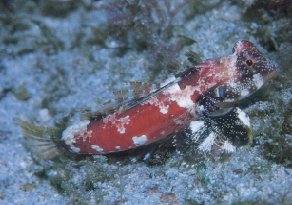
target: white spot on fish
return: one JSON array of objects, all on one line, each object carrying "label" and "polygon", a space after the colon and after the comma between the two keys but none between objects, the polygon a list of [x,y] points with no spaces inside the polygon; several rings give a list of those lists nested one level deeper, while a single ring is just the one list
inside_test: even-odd
[{"label": "white spot on fish", "polygon": [[195,142],[197,142],[200,137],[202,133],[202,129],[205,125],[203,121],[192,121],[189,126],[190,129],[192,133],[192,140]]},{"label": "white spot on fish", "polygon": [[204,152],[211,151],[212,145],[214,145],[216,137],[216,136],[212,131],[207,138],[200,144],[198,148],[200,148],[198,149]]},{"label": "white spot on fish", "polygon": [[232,153],[236,151],[236,147],[229,142],[228,141],[224,141],[223,145],[220,147],[227,153]]},{"label": "white spot on fish", "polygon": [[167,114],[168,112],[169,105],[167,105],[162,102],[161,103],[157,97],[153,97],[151,98],[142,104],[149,104],[159,107],[161,113],[163,114]]},{"label": "white spot on fish", "polygon": [[186,88],[185,89],[181,89],[179,85],[176,83],[168,88],[165,92],[166,95],[169,95],[169,99],[176,102],[180,107],[188,109],[191,109],[195,104],[191,98],[195,91],[201,92],[199,91],[201,90],[197,87],[191,86],[186,86]]},{"label": "white spot on fish", "polygon": [[124,117],[122,118],[118,118],[116,117],[116,113],[109,115],[103,119],[103,122],[107,124],[108,123],[112,123],[110,124],[116,125],[117,131],[121,134],[125,134],[126,130],[125,125],[129,124],[130,121],[129,116]]},{"label": "white spot on fish", "polygon": [[103,122],[106,123],[112,122],[112,124],[115,120],[115,118],[116,114],[114,113],[112,114],[111,114],[107,116],[103,119]]},{"label": "white spot on fish", "polygon": [[132,138],[133,143],[136,145],[145,145],[143,144],[147,143],[148,139],[146,135],[143,135],[139,137],[135,136]]},{"label": "white spot on fish", "polygon": [[92,130],[84,130],[82,133],[82,130],[79,134],[79,137],[83,139],[83,141],[84,143],[87,139],[92,137]]},{"label": "white spot on fish", "polygon": [[189,126],[192,132],[192,133],[196,133],[198,131],[203,127],[204,127],[204,121],[192,121]]},{"label": "white spot on fish", "polygon": [[249,91],[247,89],[243,89],[242,91],[241,89],[241,96],[244,97],[248,96],[249,95]]},{"label": "white spot on fish", "polygon": [[255,85],[258,89],[262,87],[264,83],[263,78],[263,77],[259,72],[258,74],[254,74],[253,77],[253,81]]},{"label": "white spot on fish", "polygon": [[91,145],[91,148],[97,151],[97,152],[101,152],[100,153],[104,151],[103,148],[97,145]]},{"label": "white spot on fish", "polygon": [[129,124],[130,121],[129,116],[127,116],[123,118],[116,119],[115,123],[117,128],[117,130],[120,134],[124,134],[126,131],[125,125]]},{"label": "white spot on fish", "polygon": [[76,138],[87,136],[87,132],[91,137],[91,132],[88,133],[87,130],[87,125],[91,122],[87,120],[85,121],[81,121],[70,126],[63,131],[61,140],[63,140],[64,141],[66,145],[70,146],[70,147],[72,151],[77,153],[80,152],[80,148],[74,146],[74,145],[76,142]]},{"label": "white spot on fish", "polygon": [[116,151],[117,150],[120,150],[122,148],[119,146],[115,146]]},{"label": "white spot on fish", "polygon": [[167,114],[168,112],[168,107],[170,106],[166,105],[168,106],[164,106],[160,108],[160,112],[163,114]]},{"label": "white spot on fish", "polygon": [[205,107],[202,105],[199,106],[199,111],[202,112],[206,111],[205,110]]},{"label": "white spot on fish", "polygon": [[246,113],[241,110],[242,109],[237,108],[236,111],[238,115],[238,117],[241,121],[242,123],[248,127],[252,126],[250,124],[250,120]]}]

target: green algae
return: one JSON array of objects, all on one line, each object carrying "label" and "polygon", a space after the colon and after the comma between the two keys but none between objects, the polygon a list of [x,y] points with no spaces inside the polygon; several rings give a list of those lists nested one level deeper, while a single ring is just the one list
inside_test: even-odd
[{"label": "green algae", "polygon": [[291,167],[292,161],[291,155],[290,153],[292,148],[291,135],[291,129],[290,125],[291,121],[291,100],[285,101],[285,98],[283,98],[283,92],[289,92],[291,88],[286,77],[282,76],[278,76],[266,89],[266,93],[262,97],[263,102],[259,104],[258,108],[253,108],[249,115],[250,115],[252,121],[258,123],[263,122],[260,127],[254,127],[256,137],[256,144],[261,144],[262,146],[264,156],[273,161],[288,167]]},{"label": "green algae", "polygon": [[58,18],[63,18],[65,17],[76,10],[79,7],[77,6],[82,6],[82,1],[78,0],[72,1],[61,1],[49,0],[47,1],[41,1],[36,3],[40,10],[44,16],[50,16]]},{"label": "green algae", "polygon": [[36,188],[37,185],[32,183],[28,183],[24,184],[21,188],[23,191],[27,192],[32,190]]},{"label": "green algae", "polygon": [[[70,202],[75,203],[90,204],[90,196],[94,191],[95,195],[95,201],[101,201],[103,196],[103,191],[97,184],[107,183],[115,179],[116,170],[113,166],[111,171],[105,163],[103,157],[100,157],[100,159],[96,158],[95,161],[88,160],[83,160],[76,162],[70,162],[65,165],[60,164],[58,169],[55,165],[53,169],[45,170],[45,174],[46,178],[50,181],[51,185],[55,187],[59,192],[71,197],[70,198]],[[79,182],[81,179],[82,183]]]},{"label": "green algae", "polygon": [[17,99],[24,101],[28,100],[31,96],[29,92],[24,85],[21,85],[17,87],[13,89],[12,88],[12,92]]},{"label": "green algae", "polygon": [[220,1],[216,0],[218,1],[190,1],[187,7],[186,13],[185,14],[185,18],[186,20],[190,20],[194,18],[195,18],[196,14],[197,15],[203,14],[208,11],[214,9],[222,4],[222,1]]},{"label": "green algae", "polygon": [[29,54],[41,49],[45,50],[48,53],[54,53],[59,50],[64,48],[63,42],[59,40],[49,28],[43,23],[37,20],[33,19],[28,19],[23,13],[18,15],[0,15],[0,22],[3,26],[1,29],[4,34],[2,40],[3,44],[9,47],[13,46],[13,49],[10,51],[5,49],[5,52],[11,52],[8,54],[18,56]]}]

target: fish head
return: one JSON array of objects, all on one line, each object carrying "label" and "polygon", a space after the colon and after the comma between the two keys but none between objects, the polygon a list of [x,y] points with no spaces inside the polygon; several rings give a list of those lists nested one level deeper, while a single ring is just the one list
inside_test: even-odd
[{"label": "fish head", "polygon": [[233,50],[237,57],[236,66],[238,70],[241,74],[241,80],[245,81],[245,78],[250,79],[251,79],[253,75],[261,75],[264,83],[266,82],[273,77],[276,73],[277,68],[275,64],[264,56],[255,46],[255,45],[250,42],[246,40],[242,40],[238,42],[237,42],[233,49]]},{"label": "fish head", "polygon": [[213,90],[213,96],[221,100],[216,104],[220,107],[232,107],[234,104],[242,99],[251,95],[261,88],[268,81],[276,74],[277,69],[275,64],[268,59],[250,42],[246,40],[241,40],[236,43],[233,49],[233,54],[225,59],[223,63],[228,64],[224,66],[229,68],[229,70],[232,70],[233,75],[224,84],[217,87]]},{"label": "fish head", "polygon": [[268,59],[250,42],[245,40],[241,40],[235,44],[232,55],[223,57],[211,62],[214,66],[217,74],[215,80],[217,84],[205,95],[201,99],[199,108],[202,110],[202,113],[208,115],[209,124],[210,128],[217,137],[217,139],[222,140],[222,136],[226,137],[230,143],[238,146],[241,145],[252,142],[253,136],[250,121],[247,115],[243,111],[238,108],[233,108],[237,102],[251,95],[263,87],[265,83],[271,79],[276,73],[277,67]]}]

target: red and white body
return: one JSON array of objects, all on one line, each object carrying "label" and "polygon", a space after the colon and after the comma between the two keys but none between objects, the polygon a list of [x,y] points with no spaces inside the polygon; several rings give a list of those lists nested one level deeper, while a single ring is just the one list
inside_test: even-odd
[{"label": "red and white body", "polygon": [[[258,90],[275,72],[275,67],[271,62],[264,58],[260,51],[255,48],[253,44],[247,41],[238,41],[234,48],[234,54],[213,60],[208,60],[202,64],[189,69],[164,83],[168,85],[163,89],[153,95],[146,97],[144,101],[122,112],[117,111],[107,116],[100,120],[87,121],[80,121],[70,126],[63,131],[61,139],[69,150],[78,154],[105,154],[122,151],[145,145],[164,139],[170,135],[189,126],[191,122],[198,119],[202,108],[198,103],[199,98],[206,93],[223,85],[225,90],[232,93],[233,98],[226,98],[224,103],[228,103],[236,99],[241,99]],[[197,128],[197,124],[193,123],[193,128]]]},{"label": "red and white body", "polygon": [[[234,53],[233,55],[215,60],[207,61],[201,65],[191,68],[177,78],[181,79],[156,95],[122,113],[114,112],[101,120],[95,121],[82,121],[72,125],[63,132],[62,139],[69,148],[74,152],[81,154],[104,154],[131,149],[142,145],[146,145],[165,138],[175,132],[187,127],[192,120],[198,119],[197,112],[199,108],[197,102],[200,96],[215,86],[219,86],[224,83],[236,78],[237,73],[235,68],[236,56]],[[176,81],[176,77],[173,77],[172,81]]]}]

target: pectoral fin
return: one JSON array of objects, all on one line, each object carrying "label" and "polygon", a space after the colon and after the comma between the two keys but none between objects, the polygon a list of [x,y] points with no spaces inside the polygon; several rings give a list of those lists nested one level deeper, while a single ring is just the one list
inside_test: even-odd
[{"label": "pectoral fin", "polygon": [[236,107],[237,108],[221,109],[212,114],[212,116],[206,116],[203,121],[195,121],[191,122],[189,128],[191,132],[191,138],[193,142],[197,143],[198,147],[198,150],[205,152],[212,151],[218,151],[226,153],[230,153],[235,151],[238,146],[246,145],[251,143],[253,138],[252,131],[250,123],[249,118],[242,110]]}]

